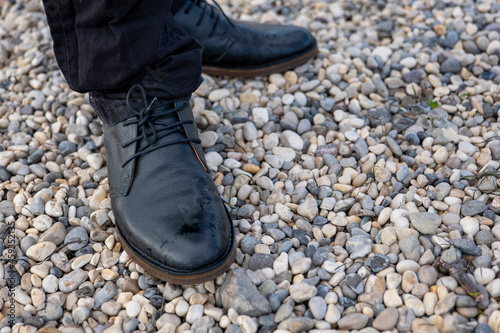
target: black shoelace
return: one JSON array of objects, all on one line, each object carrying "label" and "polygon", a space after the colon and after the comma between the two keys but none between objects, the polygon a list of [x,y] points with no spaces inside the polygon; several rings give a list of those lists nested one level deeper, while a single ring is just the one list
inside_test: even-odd
[{"label": "black shoelace", "polygon": [[[127,105],[136,116],[125,121],[123,125],[125,126],[137,124],[138,130],[138,136],[122,145],[123,148],[135,143],[139,143],[143,140],[143,145],[131,156],[123,162],[122,167],[131,161],[140,156],[158,149],[164,147],[176,144],[187,143],[202,143],[199,139],[188,138],[182,127],[185,124],[193,124],[193,120],[187,120],[172,122],[167,120],[168,116],[174,114],[187,106],[187,102],[172,109],[165,109],[160,106],[153,109],[153,105],[157,99],[155,98],[148,104],[146,91],[141,85],[137,84],[130,88],[127,95]],[[131,104],[131,94],[138,90],[141,94],[144,102],[144,108],[140,110],[136,110]],[[182,139],[167,142],[160,142],[161,139],[177,131],[179,131],[187,137]]]},{"label": "black shoelace", "polygon": [[[200,25],[204,17],[207,12],[208,7],[209,17],[214,21],[212,27],[210,34],[209,32],[209,37],[213,36],[215,32],[221,16],[217,13],[215,8],[209,4],[204,0],[193,0],[186,8],[184,11],[185,14],[188,14],[192,8],[196,6],[202,8],[202,12],[197,22],[196,21],[196,26]],[[239,33],[239,31],[232,22],[226,15],[220,6],[216,1],[212,0],[213,3],[217,9],[220,13],[233,28]]]}]

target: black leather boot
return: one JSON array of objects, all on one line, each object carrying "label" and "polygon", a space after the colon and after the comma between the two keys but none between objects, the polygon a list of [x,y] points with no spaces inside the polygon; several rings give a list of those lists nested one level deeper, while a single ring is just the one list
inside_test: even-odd
[{"label": "black leather boot", "polygon": [[293,26],[285,26],[253,23],[233,20],[228,18],[217,5],[208,4],[205,0],[187,0],[184,6],[173,15],[175,19],[189,35],[198,40],[203,47],[203,71],[208,74],[244,77],[250,77],[267,75],[288,70],[304,63],[313,57],[317,52],[316,40],[307,30]]},{"label": "black leather boot", "polygon": [[[129,107],[136,115],[118,124],[104,127],[105,144],[107,155],[111,201],[120,242],[129,255],[150,274],[165,281],[177,284],[194,284],[210,280],[225,272],[234,261],[235,251],[232,222],[207,168],[193,116],[187,100],[170,103],[161,103],[155,100],[148,101],[143,86],[136,85],[130,89],[126,101],[116,101],[114,107]],[[93,99],[95,108],[100,108],[100,99]]]}]

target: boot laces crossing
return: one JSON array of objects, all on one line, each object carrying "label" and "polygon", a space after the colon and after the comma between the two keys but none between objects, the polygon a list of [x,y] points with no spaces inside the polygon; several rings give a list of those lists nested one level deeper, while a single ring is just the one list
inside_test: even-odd
[{"label": "boot laces crossing", "polygon": [[232,26],[234,30],[240,34],[239,30],[236,27],[230,19],[229,19],[220,6],[215,0],[212,0],[214,6],[210,5],[204,0],[193,0],[186,8],[184,11],[185,14],[187,14],[195,7],[200,7],[202,10],[202,12],[197,22],[196,21],[196,26],[200,25],[207,11],[209,16],[213,21],[213,25],[208,37],[212,37],[215,34],[217,26],[220,20],[221,14],[228,23]]},{"label": "boot laces crossing", "polygon": [[[173,115],[187,106],[187,102],[173,108],[165,109],[160,106],[152,107],[158,98],[154,98],[149,104],[145,89],[141,85],[137,84],[130,88],[127,94],[127,105],[136,116],[125,121],[123,125],[126,126],[136,124],[138,129],[138,135],[137,137],[122,144],[122,149],[134,143],[142,143],[135,153],[122,163],[122,167],[138,157],[158,149],[175,144],[188,143],[201,143],[201,139],[189,138],[183,129],[182,125],[187,124],[193,124],[193,120],[180,120],[172,123],[171,117],[168,115]],[[139,110],[132,106],[132,94],[137,91],[140,93],[144,103],[144,108]],[[181,139],[160,142],[160,140],[178,131],[179,131],[186,137]]]}]

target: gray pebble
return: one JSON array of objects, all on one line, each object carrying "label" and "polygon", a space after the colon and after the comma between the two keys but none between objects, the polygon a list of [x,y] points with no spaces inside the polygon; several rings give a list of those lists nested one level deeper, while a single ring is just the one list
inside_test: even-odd
[{"label": "gray pebble", "polygon": [[82,227],[75,227],[69,231],[64,240],[64,245],[65,243],[67,249],[72,251],[76,251],[82,248],[87,245],[88,241],[89,241],[87,231]]},{"label": "gray pebble", "polygon": [[479,323],[481,324],[477,325],[474,331],[474,333],[494,333],[493,331],[488,324],[484,323]]},{"label": "gray pebble", "polygon": [[62,316],[63,315],[63,311],[62,307],[58,304],[54,302],[49,302],[42,304],[38,310],[37,308],[37,315],[41,317],[45,317],[48,321],[56,320],[59,320]]},{"label": "gray pebble", "polygon": [[447,59],[442,63],[440,68],[442,73],[459,73],[462,68],[462,66],[459,60],[454,57],[450,57]]},{"label": "gray pebble", "polygon": [[370,269],[373,273],[377,273],[388,267],[389,263],[389,258],[386,256],[382,254],[375,254],[375,255],[368,258],[365,262],[365,266],[369,267]]},{"label": "gray pebble", "polygon": [[482,251],[479,247],[474,244],[474,242],[468,239],[452,239],[449,243],[457,248],[465,255],[480,256]]},{"label": "gray pebble", "polygon": [[480,201],[476,200],[470,200],[461,206],[461,213],[465,216],[472,216],[482,214],[483,212],[487,210],[487,205]]},{"label": "gray pebble", "polygon": [[101,289],[96,292],[94,299],[94,305],[93,309],[96,310],[100,308],[102,304],[114,298],[118,293],[118,289],[116,285],[112,282],[109,281],[105,283],[105,284]]}]

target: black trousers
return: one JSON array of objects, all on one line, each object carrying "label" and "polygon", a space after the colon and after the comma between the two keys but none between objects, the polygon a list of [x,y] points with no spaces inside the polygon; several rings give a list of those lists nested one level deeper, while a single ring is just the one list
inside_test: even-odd
[{"label": "black trousers", "polygon": [[[63,74],[72,89],[82,93],[89,92],[93,95],[104,96],[109,99],[123,99],[131,86],[138,83],[145,87],[149,97],[156,97],[163,100],[172,101],[189,97],[202,81],[201,76],[201,46],[177,25],[171,13],[172,0],[43,0],[47,18],[53,40],[56,59]],[[102,108],[98,113],[102,120],[116,120],[124,116],[109,113],[121,112],[121,108]]]}]

